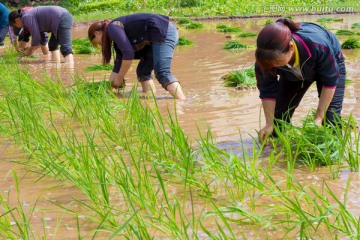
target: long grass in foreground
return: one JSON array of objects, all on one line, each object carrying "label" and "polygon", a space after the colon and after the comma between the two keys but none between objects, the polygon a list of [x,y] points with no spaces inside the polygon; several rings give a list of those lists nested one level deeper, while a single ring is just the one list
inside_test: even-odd
[{"label": "long grass in foreground", "polygon": [[[73,199],[89,211],[87,219],[99,226],[87,233],[86,237],[106,236],[110,238],[149,239],[159,238],[180,239],[196,239],[202,236],[214,239],[234,239],[238,237],[263,239],[270,232],[284,238],[321,238],[325,236],[334,239],[359,235],[359,219],[347,206],[349,183],[344,192],[339,193],[330,187],[325,180],[317,187],[307,181],[298,179],[294,170],[298,165],[297,158],[299,152],[293,155],[292,141],[283,135],[282,149],[283,157],[273,154],[264,158],[264,145],[258,146],[255,140],[250,153],[244,152],[239,156],[218,148],[210,129],[205,133],[199,130],[198,140],[189,138],[182,128],[176,115],[159,109],[155,100],[140,100],[135,87],[130,93],[128,98],[120,99],[104,89],[90,97],[84,87],[88,83],[82,78],[74,77],[75,85],[67,88],[58,80],[47,77],[36,81],[27,71],[16,64],[4,65],[1,69],[0,90],[2,97],[0,107],[0,134],[13,142],[28,153],[28,158],[15,161],[40,176],[50,176],[72,184],[88,199],[85,203],[79,199]],[[358,166],[358,152],[348,145],[346,152],[352,153],[354,169]],[[77,217],[78,213],[70,207],[53,203]],[[14,233],[21,230],[15,225],[10,228]],[[80,228],[79,238],[84,237]],[[355,145],[356,140],[346,144]],[[269,161],[271,166],[262,166]],[[38,235],[30,230],[29,235]],[[2,235],[6,231],[0,228]],[[288,164],[284,169],[283,162]]]}]

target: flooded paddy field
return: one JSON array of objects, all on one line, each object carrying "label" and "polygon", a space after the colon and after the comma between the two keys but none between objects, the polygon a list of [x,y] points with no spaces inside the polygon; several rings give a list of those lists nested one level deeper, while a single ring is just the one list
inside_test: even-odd
[{"label": "flooded paddy field", "polygon": [[[90,111],[102,112],[100,108],[89,108],[89,116],[84,112],[78,113],[80,119],[74,119],[65,111],[53,112],[49,118],[59,132],[46,138],[50,145],[54,139],[67,138],[57,152],[56,148],[37,151],[21,146],[9,136],[1,135],[0,158],[0,188],[3,201],[2,230],[6,228],[7,216],[11,227],[16,229],[16,218],[23,222],[19,208],[23,210],[34,233],[30,238],[39,239],[43,236],[47,239],[110,239],[206,239],[301,239],[311,236],[315,239],[350,239],[359,237],[359,207],[360,181],[358,172],[351,172],[346,166],[320,167],[311,172],[307,166],[297,164],[289,172],[289,164],[280,157],[276,163],[271,162],[271,148],[265,147],[263,153],[254,139],[264,122],[258,90],[239,90],[224,86],[222,77],[231,71],[240,70],[253,65],[256,36],[239,39],[235,34],[217,32],[216,24],[226,24],[238,27],[246,31],[259,32],[267,19],[254,18],[210,21],[201,21],[205,27],[201,29],[188,29],[178,24],[179,34],[195,42],[189,46],[178,46],[175,51],[172,70],[180,82],[187,100],[175,103],[168,93],[156,82],[156,101],[142,97],[141,88],[136,89],[140,99],[130,101],[139,102],[139,118],[132,121],[124,117],[124,124],[129,124],[128,129],[117,121],[119,133],[101,118],[95,125],[91,119],[98,115]],[[53,79],[60,79],[64,86],[70,87],[76,83],[76,77],[82,77],[89,81],[102,81],[108,78],[110,71],[84,72],[87,66],[101,63],[101,55],[75,55],[75,64],[54,64],[47,57],[36,53],[36,59],[22,58],[18,61],[20,68],[27,68],[33,78],[41,80],[47,74]],[[342,115],[360,121],[360,49],[342,51],[346,57],[347,79],[351,80],[346,89]],[[136,60],[128,74],[124,92],[114,92],[120,102],[126,103],[112,114],[119,117],[123,110],[136,111],[135,104],[128,103],[132,97],[132,88],[137,84],[135,72]],[[312,86],[305,96],[293,119],[296,126],[311,110],[317,107],[318,100],[316,88]],[[164,119],[175,115],[178,121],[172,125],[168,121],[163,129],[159,121],[154,124],[145,118],[147,111],[140,108],[142,104],[156,110]],[[344,20],[324,24],[332,31],[351,28],[352,24],[359,21],[359,15],[333,15]],[[224,50],[223,46],[229,39],[235,39],[254,47],[238,50]],[[87,27],[75,27],[72,38],[86,38]],[[316,21],[320,16],[296,16],[295,21]],[[63,169],[50,163],[59,160],[65,164]],[[39,168],[31,161],[46,158]],[[157,149],[162,140],[165,150]],[[206,139],[208,128],[211,133],[210,139]],[[341,43],[347,36],[338,36]],[[64,134],[66,129],[71,129],[71,134]],[[37,147],[41,149],[44,143],[39,142]],[[67,98],[59,94],[59,101]],[[88,166],[84,158],[91,159]],[[15,172],[18,180],[17,192]],[[57,100],[54,96],[48,102]],[[78,161],[84,163],[75,167]],[[160,132],[153,135],[156,128]],[[77,146],[73,150],[71,143]]]}]

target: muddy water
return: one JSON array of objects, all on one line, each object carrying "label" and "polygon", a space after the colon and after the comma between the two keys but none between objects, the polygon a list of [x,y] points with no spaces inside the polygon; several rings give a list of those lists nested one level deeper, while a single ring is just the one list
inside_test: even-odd
[{"label": "muddy water", "polygon": [[[176,48],[173,64],[173,72],[181,83],[187,100],[177,105],[179,121],[186,133],[196,140],[198,135],[197,125],[204,131],[209,126],[220,147],[240,154],[240,137],[247,148],[253,146],[251,136],[256,136],[256,131],[265,122],[261,112],[261,104],[256,90],[240,91],[224,87],[221,77],[231,71],[238,70],[252,65],[254,61],[254,48],[237,51],[230,51],[221,49],[225,42],[236,34],[216,33],[216,24],[224,23],[239,27],[247,31],[259,31],[264,24],[266,19],[242,19],[229,21],[203,22],[206,28],[199,30],[187,30],[179,25],[180,36],[184,36],[194,42],[194,46],[180,46]],[[25,159],[24,155],[18,153],[18,149],[9,142],[1,141],[0,171],[1,175],[0,186],[2,194],[11,192],[11,205],[15,204],[15,190],[13,177],[7,173],[12,169],[16,169],[20,179],[21,192],[20,199],[28,211],[38,199],[36,217],[40,221],[34,223],[37,229],[42,229],[41,217],[46,217],[47,236],[52,236],[58,227],[58,235],[68,239],[77,238],[76,225],[76,220],[73,215],[63,213],[52,201],[73,207],[80,215],[83,209],[75,203],[70,196],[86,201],[84,196],[73,187],[65,185],[51,179],[39,179],[39,174],[29,174],[20,167],[7,161]],[[82,71],[88,66],[101,63],[101,55],[75,55],[75,65],[54,64],[47,57],[37,53],[37,59],[21,59],[21,63],[29,68],[34,76],[44,73],[54,76],[58,75],[66,85],[72,85],[72,75],[79,74],[86,76],[89,80],[106,80],[110,73],[105,71],[89,72]],[[348,116],[352,113],[356,120],[360,120],[360,105],[359,101],[360,81],[360,50],[344,50],[347,60],[348,78],[353,81],[346,87],[343,115]],[[340,196],[348,178],[353,181],[349,191],[349,208],[359,215],[359,201],[357,197],[360,193],[359,187],[360,181],[358,174],[341,171],[339,180],[330,181],[331,186]],[[317,92],[313,86],[305,96],[301,105],[297,110],[294,116],[295,124],[306,115],[309,110],[317,106]],[[314,184],[320,184],[322,179],[330,179],[328,170],[320,170],[311,174],[305,169],[297,169],[295,174],[302,180],[306,181],[310,180]],[[160,85],[156,83],[157,93],[157,100],[161,109],[165,114],[167,108],[173,108],[172,98],[162,89]],[[350,15],[339,16],[332,17],[343,17],[345,21],[324,24],[331,29],[350,29],[351,24],[359,20],[358,16]],[[135,69],[135,62],[127,77],[126,91],[129,92],[136,82]],[[74,28],[74,38],[86,37],[87,28]],[[296,17],[294,21],[315,21],[319,16],[308,16],[306,17]],[[93,227],[80,219],[82,235]],[[255,45],[255,37],[238,40],[251,45]],[[250,231],[248,238],[256,236],[255,232]],[[347,37],[339,37],[342,42]],[[61,221],[57,227],[57,222],[61,217]]]}]

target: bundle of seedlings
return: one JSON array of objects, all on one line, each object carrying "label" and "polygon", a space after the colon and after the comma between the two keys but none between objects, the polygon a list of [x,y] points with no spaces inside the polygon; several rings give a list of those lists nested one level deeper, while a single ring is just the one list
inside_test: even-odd
[{"label": "bundle of seedlings", "polygon": [[99,49],[96,49],[89,40],[88,38],[82,38],[80,39],[74,39],[72,40],[73,48],[76,54],[95,54],[99,52]]},{"label": "bundle of seedlings", "polygon": [[216,27],[218,32],[222,32],[226,33],[233,32],[240,32],[243,30],[238,27],[233,27],[223,24],[218,24]]},{"label": "bundle of seedlings", "polygon": [[357,38],[353,37],[351,37],[346,40],[346,41],[341,44],[341,48],[344,49],[353,49],[360,48],[360,42]]},{"label": "bundle of seedlings", "polygon": [[317,126],[314,122],[314,115],[306,117],[303,121],[302,126],[295,126],[285,122],[279,121],[275,131],[278,137],[277,141],[280,141],[282,146],[290,146],[291,151],[283,154],[293,155],[290,159],[294,159],[314,169],[317,166],[326,166],[341,162],[343,154],[341,137],[336,134],[341,133],[341,130],[337,129],[338,127],[330,125],[326,126]]},{"label": "bundle of seedlings", "polygon": [[254,89],[256,88],[256,84],[255,71],[253,66],[252,66],[245,69],[244,70],[231,72],[224,76],[222,78],[226,87],[235,87],[239,90],[243,90]]},{"label": "bundle of seedlings", "polygon": [[113,65],[109,64],[104,65],[102,64],[93,64],[95,65],[91,65],[85,68],[84,71],[88,72],[91,71],[98,71],[107,70],[111,70],[113,69]]},{"label": "bundle of seedlings", "polygon": [[193,42],[185,37],[179,37],[178,44],[179,45],[181,46],[186,45],[192,45],[193,43]]},{"label": "bundle of seedlings", "polygon": [[231,40],[233,41],[229,41],[224,45],[224,49],[229,50],[240,49],[249,48],[249,45],[236,41],[235,41]]}]

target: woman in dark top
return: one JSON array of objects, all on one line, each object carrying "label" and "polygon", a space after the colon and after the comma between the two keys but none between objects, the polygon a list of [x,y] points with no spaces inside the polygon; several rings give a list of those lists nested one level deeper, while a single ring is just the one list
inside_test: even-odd
[{"label": "woman in dark top", "polygon": [[255,68],[258,88],[260,92],[266,120],[266,124],[259,133],[259,138],[263,139],[268,135],[273,133],[273,128],[274,120],[278,119],[289,122],[294,112],[308,88],[315,82],[317,87],[319,101],[314,120],[317,125],[323,124],[325,119],[328,123],[335,124],[339,124],[339,121],[344,97],[346,69],[339,41],[336,39],[335,35],[320,26],[313,23],[295,23],[288,19],[282,18],[275,23],[269,25],[262,29],[257,38],[256,61]]},{"label": "woman in dark top", "polygon": [[[20,52],[24,52],[28,48],[28,44],[30,40],[31,34],[29,30],[25,27],[21,28],[12,27],[15,36],[17,36],[13,42],[13,44],[16,50]],[[49,53],[48,42],[48,34],[47,32],[43,32],[42,34],[41,32],[41,41],[40,43],[41,49],[44,55],[46,55]],[[23,13],[33,8],[34,7],[25,7],[18,11]]]},{"label": "woman in dark top", "polygon": [[[46,32],[51,32],[51,36],[48,45],[53,57],[56,62],[60,62],[60,53],[61,52],[65,59],[65,62],[71,63],[73,62],[72,39],[71,33],[73,22],[73,17],[66,9],[58,6],[42,6],[38,7],[35,7],[25,12],[17,11],[10,12],[9,21],[12,26],[19,28],[27,28],[30,32],[32,37],[31,42],[31,46],[26,50],[25,54],[30,55],[41,45],[42,39],[42,34]],[[60,45],[60,51],[58,49],[58,45]]]},{"label": "woman in dark top", "polygon": [[133,14],[120,17],[113,20],[107,20],[93,23],[88,30],[88,35],[89,39],[93,44],[102,46],[103,64],[110,63],[112,48],[112,42],[116,53],[113,70],[110,76],[114,88],[120,88],[123,84],[123,80],[127,73],[131,65],[133,59],[140,59],[136,72],[144,92],[155,91],[155,87],[151,73],[154,69],[155,76],[162,86],[165,89],[174,97],[181,100],[185,99],[180,84],[170,70],[173,56],[173,52],[178,40],[178,35],[176,27],[170,22],[168,17],[162,15],[141,13],[142,14]]}]

